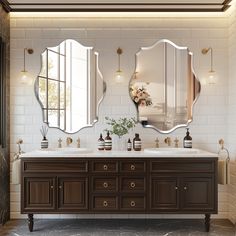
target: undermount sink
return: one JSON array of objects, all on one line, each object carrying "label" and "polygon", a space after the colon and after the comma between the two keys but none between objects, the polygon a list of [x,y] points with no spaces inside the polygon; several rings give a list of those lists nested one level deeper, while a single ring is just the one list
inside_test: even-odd
[{"label": "undermount sink", "polygon": [[68,147],[64,147],[66,148],[62,148],[46,149],[42,149],[38,151],[40,151],[51,154],[76,154],[91,153],[92,151],[92,150],[85,148],[80,148]]},{"label": "undermount sink", "polygon": [[173,148],[169,147],[171,148],[150,148],[144,149],[144,152],[148,153],[159,154],[196,154],[200,152],[200,150],[199,149],[187,148]]}]

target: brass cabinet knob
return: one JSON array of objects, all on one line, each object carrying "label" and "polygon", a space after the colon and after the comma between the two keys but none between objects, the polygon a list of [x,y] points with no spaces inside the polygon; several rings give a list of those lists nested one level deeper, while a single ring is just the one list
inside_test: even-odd
[{"label": "brass cabinet knob", "polygon": [[107,201],[103,201],[103,206],[106,207],[108,206],[108,202]]},{"label": "brass cabinet knob", "polygon": [[103,165],[103,169],[106,170],[108,169],[108,167],[105,163],[105,165]]},{"label": "brass cabinet knob", "polygon": [[187,187],[185,185],[184,190],[187,190]]},{"label": "brass cabinet knob", "polygon": [[131,188],[135,188],[136,184],[135,186],[135,182],[131,182],[130,185]]},{"label": "brass cabinet knob", "polygon": [[131,207],[135,207],[136,204],[135,201],[131,201],[130,204]]},{"label": "brass cabinet knob", "polygon": [[135,169],[135,165],[132,164],[130,167],[130,168],[133,172]]},{"label": "brass cabinet knob", "polygon": [[176,185],[175,190],[178,190],[178,187]]},{"label": "brass cabinet knob", "polygon": [[62,186],[59,186],[59,189],[62,189]]},{"label": "brass cabinet knob", "polygon": [[51,186],[49,187],[52,189],[55,187]]},{"label": "brass cabinet knob", "polygon": [[108,183],[106,182],[104,182],[103,185],[104,188],[107,188],[108,187]]}]

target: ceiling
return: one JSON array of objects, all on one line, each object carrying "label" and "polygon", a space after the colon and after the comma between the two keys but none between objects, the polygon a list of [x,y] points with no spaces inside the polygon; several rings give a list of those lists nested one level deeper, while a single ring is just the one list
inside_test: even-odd
[{"label": "ceiling", "polygon": [[227,10],[230,6],[231,0],[65,0],[1,0],[4,7],[8,12],[42,12],[40,11],[46,12],[50,11],[61,12],[65,11],[82,12],[137,12],[222,12]]}]

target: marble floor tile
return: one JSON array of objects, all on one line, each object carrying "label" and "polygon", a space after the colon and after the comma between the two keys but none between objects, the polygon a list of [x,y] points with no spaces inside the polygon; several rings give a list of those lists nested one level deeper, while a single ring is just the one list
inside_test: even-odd
[{"label": "marble floor tile", "polygon": [[206,233],[204,230],[204,224],[203,220],[185,220],[181,219],[177,220],[167,219],[163,220],[145,219],[105,219],[98,219],[94,220],[88,219],[79,220],[73,219],[69,219],[49,220],[45,219],[39,220],[35,219],[34,230],[32,233],[28,232],[27,220],[12,220],[8,222],[4,226],[0,226],[0,235],[3,236],[236,236],[235,226],[227,220],[212,220],[210,232]]}]

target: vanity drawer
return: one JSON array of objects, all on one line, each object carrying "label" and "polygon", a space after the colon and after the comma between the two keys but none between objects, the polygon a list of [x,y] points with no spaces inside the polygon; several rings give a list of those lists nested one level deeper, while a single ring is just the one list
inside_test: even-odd
[{"label": "vanity drawer", "polygon": [[145,211],[145,204],[146,206],[145,201],[145,197],[143,196],[124,196],[122,197],[121,198],[121,210],[125,210],[138,211]]},{"label": "vanity drawer", "polygon": [[145,179],[144,177],[138,178],[140,177],[135,178],[123,177],[121,177],[121,191],[124,192],[144,192],[146,188]]},{"label": "vanity drawer", "polygon": [[206,160],[198,160],[194,159],[190,160],[178,159],[177,161],[175,160],[161,160],[151,161],[151,166],[150,164],[151,170],[150,168],[151,172],[159,172],[164,173],[173,172],[177,172],[181,173],[186,172],[196,173],[201,172],[214,172],[215,170],[215,165],[214,161]]},{"label": "vanity drawer", "polygon": [[114,210],[118,210],[118,197],[116,196],[94,196],[93,199],[93,205],[92,203],[93,210],[104,211]]},{"label": "vanity drawer", "polygon": [[118,162],[114,161],[93,161],[92,164],[92,171],[95,172],[103,172],[101,173],[110,172],[118,172]]},{"label": "vanity drawer", "polygon": [[102,191],[103,193],[110,192],[114,192],[118,191],[118,178],[114,177],[107,178],[99,177],[92,177],[92,191],[96,192],[100,192]]},{"label": "vanity drawer", "polygon": [[142,161],[121,161],[120,164],[121,172],[127,172],[132,173],[141,172],[145,172],[146,170],[146,162]]},{"label": "vanity drawer", "polygon": [[53,160],[48,160],[36,161],[38,160],[30,161],[23,161],[23,171],[27,173],[31,173],[35,172],[39,173],[40,172],[50,172],[48,173],[55,172],[53,173],[57,172],[61,173],[62,172],[87,172],[88,170],[88,162],[86,161],[78,161],[72,160],[74,161],[64,160],[58,160],[57,158],[57,161]]}]

